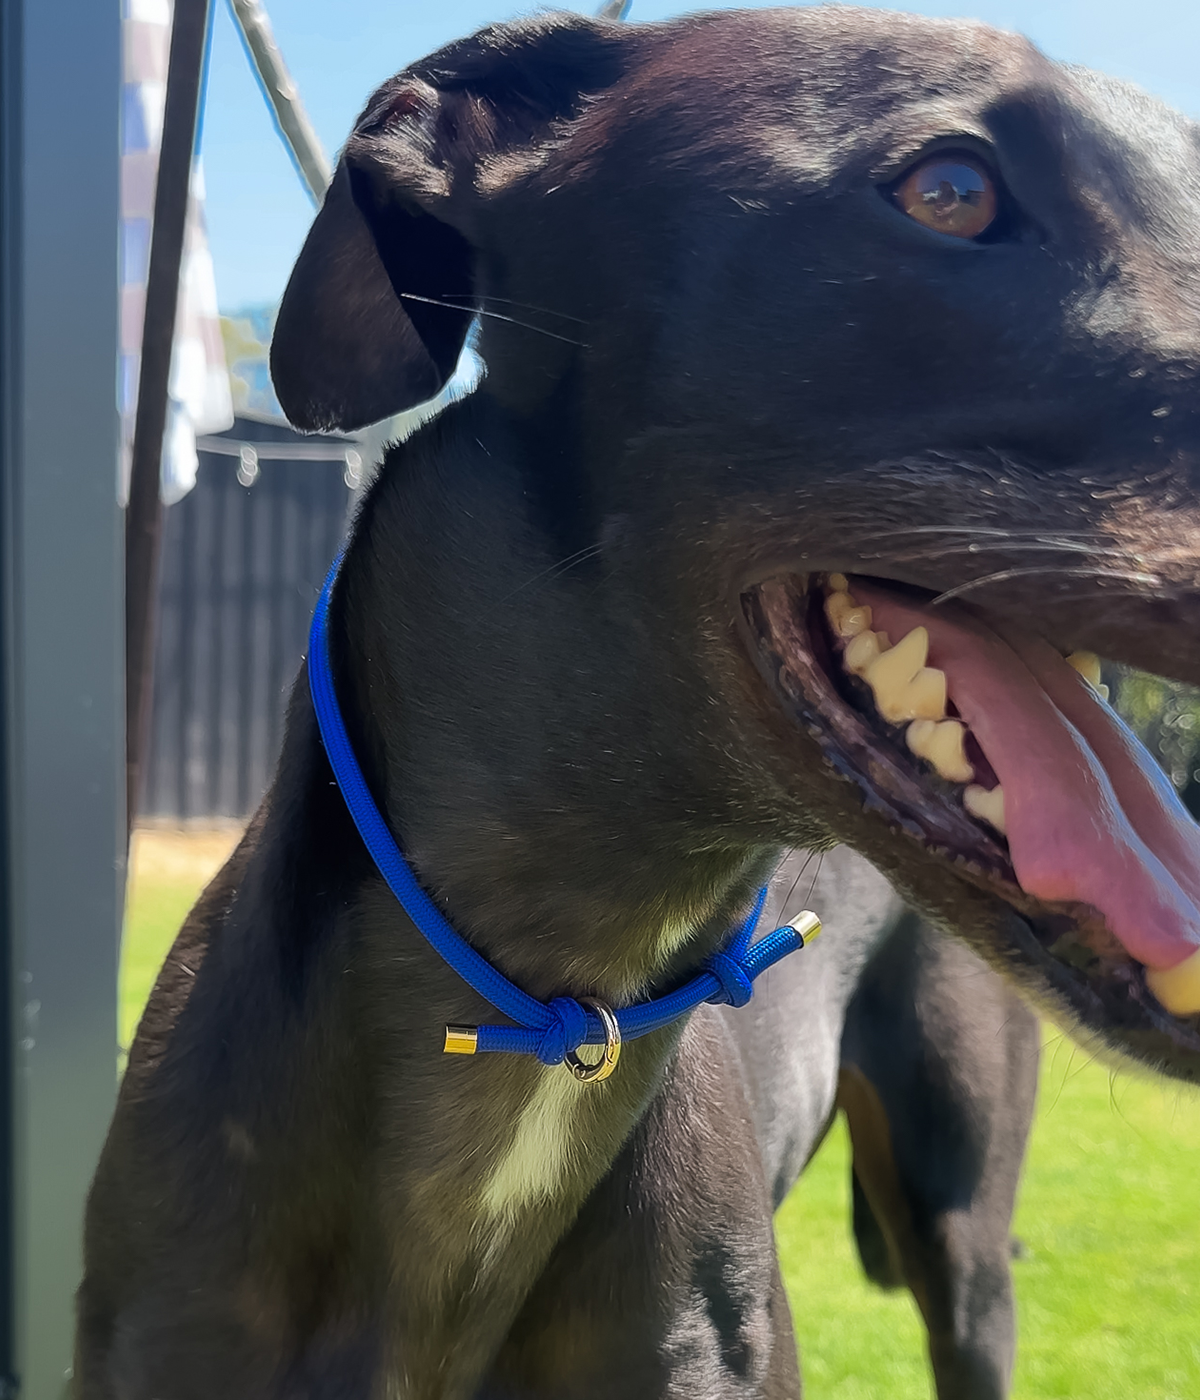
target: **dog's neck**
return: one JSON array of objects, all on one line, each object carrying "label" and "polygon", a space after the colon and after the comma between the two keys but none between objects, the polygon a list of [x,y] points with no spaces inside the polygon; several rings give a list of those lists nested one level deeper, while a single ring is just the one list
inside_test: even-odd
[{"label": "dog's neck", "polygon": [[[511,444],[490,453],[484,431],[499,432],[495,415],[461,405],[454,425],[435,427],[394,456],[365,511],[357,543],[346,563],[344,596],[333,617],[335,671],[349,700],[351,734],[395,832],[423,883],[437,895],[457,928],[533,996],[590,992],[622,1002],[695,966],[720,941],[758,879],[768,854],[759,847],[707,847],[702,792],[693,786],[682,755],[673,763],[662,745],[689,720],[687,710],[646,692],[654,640],[627,607],[623,582],[606,577],[594,538],[566,540],[545,529],[545,503],[531,498],[529,481],[509,465]],[[438,629],[410,625],[413,615],[444,619]],[[651,709],[668,721],[647,724]]]},{"label": "dog's neck", "polygon": [[[537,997],[590,993],[620,1004],[682,980],[723,939],[762,881],[772,848],[707,843],[706,795],[683,759],[689,714],[661,693],[648,694],[652,634],[624,608],[622,582],[594,568],[561,578],[562,548],[544,528],[511,452],[478,412],[466,405],[393,455],[363,511],[330,614],[333,676],[352,742],[378,802],[419,878],[457,930],[524,990]],[[358,869],[339,900],[352,927],[341,945],[361,975],[348,984],[364,990],[370,1055],[389,1068],[385,1092],[374,1110],[403,1162],[391,1209],[402,1244],[408,1315],[400,1324],[407,1365],[437,1367],[452,1353],[468,1394],[482,1356],[497,1344],[529,1284],[651,1100],[680,1032],[678,1026],[630,1043],[612,1080],[594,1089],[526,1056],[446,1057],[440,1053],[443,1024],[486,1017],[488,1008],[424,943],[358,848]],[[314,789],[330,809],[329,771],[317,766]],[[469,1295],[481,1331],[467,1335],[461,1301]],[[323,868],[308,877],[323,883],[338,877]]]}]

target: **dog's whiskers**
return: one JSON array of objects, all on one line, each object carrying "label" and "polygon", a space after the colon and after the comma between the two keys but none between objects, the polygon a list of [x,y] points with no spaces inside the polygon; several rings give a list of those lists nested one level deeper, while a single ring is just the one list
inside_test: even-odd
[{"label": "dog's whiskers", "polygon": [[806,904],[811,904],[816,885],[819,879],[823,862],[825,851],[823,850],[817,853],[817,863],[806,899]]},{"label": "dog's whiskers", "polygon": [[[1007,528],[959,525],[927,525],[878,530],[847,535],[844,546],[864,560],[906,562],[939,558],[944,555],[1011,551],[1018,552],[1062,552],[1125,559],[1127,554],[1114,547],[1111,539],[1094,531],[1015,530]],[[882,541],[899,541],[879,549]],[[904,541],[913,540],[912,547],[905,548]]]},{"label": "dog's whiskers", "polygon": [[523,591],[541,582],[558,577],[599,554],[602,550],[602,544],[593,543],[562,559],[533,575],[498,600],[496,607],[504,606]]},{"label": "dog's whiskers", "polygon": [[[785,896],[781,902],[778,920],[780,924],[788,923],[789,916],[789,906],[793,895],[809,867],[815,859],[817,863],[805,902],[810,903],[819,876],[825,851],[808,850],[802,863],[791,883]],[[787,859],[786,853],[780,865]]]},{"label": "dog's whiskers", "polygon": [[[502,304],[573,322],[580,325],[588,324],[585,319],[571,314],[514,299],[491,294],[469,293],[457,299],[464,303],[460,309],[477,310],[480,303],[493,303]],[[448,298],[454,298],[457,294],[449,293],[444,295]]]},{"label": "dog's whiskers", "polygon": [[1004,543],[993,546],[973,543],[965,545],[940,545],[929,549],[890,554],[885,558],[898,563],[940,558],[950,554],[1023,553],[1070,553],[1084,555],[1099,561],[1145,567],[1175,560],[1179,552],[1177,547],[1171,546],[1132,551],[1119,545],[1089,545],[1075,544],[1065,541],[1032,541]]},{"label": "dog's whiskers", "polygon": [[[957,549],[961,552],[970,549],[1035,548],[1058,549],[1069,552],[1109,551],[1113,545],[1111,539],[1094,530],[1066,531],[1039,529],[1018,530],[1013,528],[958,525],[924,525],[881,530],[876,529],[853,536],[848,542],[853,547],[877,544],[883,540],[938,537],[936,548],[939,553]],[[957,545],[940,543],[947,537],[966,537]]]},{"label": "dog's whiskers", "polygon": [[932,605],[939,605],[993,584],[1005,582],[1018,578],[1040,575],[1052,575],[1093,579],[1108,579],[1137,583],[1152,587],[1160,587],[1163,581],[1156,575],[1133,571],[1097,568],[1066,568],[1047,566],[1014,568],[997,571],[963,583],[936,596],[932,601]]},{"label": "dog's whiskers", "polygon": [[958,524],[899,527],[885,530],[872,530],[870,538],[878,539],[896,536],[935,535],[968,535],[985,536],[1004,540],[1089,539],[1101,538],[1096,530],[1069,531],[1021,530],[1005,527],[973,526]]},{"label": "dog's whiskers", "polygon": [[[1095,562],[1092,569],[1047,565],[1035,571],[1083,576],[1119,577],[1153,586],[1162,586],[1163,580],[1150,572],[1159,564],[1174,562],[1178,552],[1176,546],[1132,550],[1104,535],[1089,531],[1044,532],[1038,531],[1013,531],[1000,528],[941,525],[871,532],[870,544],[890,536],[976,536],[955,542],[931,542],[928,546],[869,551],[865,535],[848,539],[846,545],[863,563],[907,564],[937,561],[949,556],[1000,554],[1058,554],[1083,556]],[[981,585],[978,579],[959,586],[964,592]],[[959,592],[959,588],[942,595],[942,600]],[[1002,575],[988,575],[988,582]],[[1013,576],[1009,569],[1002,576]]]},{"label": "dog's whiskers", "polygon": [[786,923],[788,918],[788,905],[800,881],[816,853],[812,851],[808,851],[805,858],[790,885],[780,905],[779,923]]},{"label": "dog's whiskers", "polygon": [[401,292],[396,295],[402,300],[413,301],[458,311],[469,311],[476,315],[505,322],[550,338],[582,348],[589,348],[585,342],[546,329],[503,313],[486,310],[473,303],[466,305],[459,305],[452,301],[429,297],[413,293]]},{"label": "dog's whiskers", "polygon": [[1018,553],[1072,553],[1115,560],[1125,560],[1128,556],[1123,550],[1065,540],[1023,541],[1006,540],[991,544],[976,542],[954,545],[940,545],[930,548],[891,553],[886,558],[896,562],[911,562],[953,555],[1005,552]]}]

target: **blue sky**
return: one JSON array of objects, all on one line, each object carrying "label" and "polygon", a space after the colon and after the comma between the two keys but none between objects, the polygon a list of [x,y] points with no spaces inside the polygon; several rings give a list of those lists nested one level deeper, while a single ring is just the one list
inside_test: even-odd
[{"label": "blue sky", "polygon": [[[312,207],[271,124],[224,0],[217,0],[203,141],[208,199],[208,221],[221,307],[225,311],[278,299],[312,216]],[[509,18],[545,6],[485,0],[266,0],[276,35],[317,130],[332,157],[367,95],[384,78],[441,44],[494,20]],[[937,16],[969,16],[1030,35],[1051,57],[1094,67],[1135,82],[1200,119],[1200,0],[913,0],[881,6]],[[635,0],[630,19],[651,20],[706,7],[663,0]],[[592,5],[561,6],[591,12]]]}]

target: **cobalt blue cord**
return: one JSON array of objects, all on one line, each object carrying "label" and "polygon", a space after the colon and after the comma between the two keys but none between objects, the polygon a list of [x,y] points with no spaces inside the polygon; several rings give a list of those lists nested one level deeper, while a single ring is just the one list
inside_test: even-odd
[{"label": "cobalt blue cord", "polygon": [[[479,994],[516,1025],[484,1025],[477,1028],[476,1051],[533,1054],[546,1065],[559,1064],[583,1044],[602,1045],[607,1037],[598,1013],[572,998],[558,997],[544,1003],[523,992],[456,933],[420,886],[370,793],[351,745],[336,698],[329,657],[328,618],[331,597],[341,562],[340,555],[329,571],[312,619],[307,664],[309,682],[320,734],[343,799],[376,866],[414,924],[438,954]],[[786,955],[802,947],[816,935],[812,919],[803,930],[786,924],[754,944],[750,942],[767,897],[763,886],[748,916],[733,934],[727,947],[706,960],[702,971],[678,989],[662,997],[614,1011],[622,1040],[636,1039],[673,1022],[705,1001],[741,1007],[751,998],[755,978]]]}]

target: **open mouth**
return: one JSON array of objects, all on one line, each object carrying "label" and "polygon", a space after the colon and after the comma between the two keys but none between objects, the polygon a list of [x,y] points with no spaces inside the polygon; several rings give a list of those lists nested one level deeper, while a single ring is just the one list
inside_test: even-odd
[{"label": "open mouth", "polygon": [[1126,1051],[1192,1079],[1200,1075],[1200,831],[1156,762],[1106,702],[1094,656],[1064,656],[1036,635],[955,604],[939,606],[893,583],[835,574],[785,574],[767,580],[743,594],[743,608],[760,668],[785,706],[819,745],[833,770],[860,789],[865,809],[951,867],[958,877],[1011,905],[1030,935],[1019,955],[1086,1026]]}]

